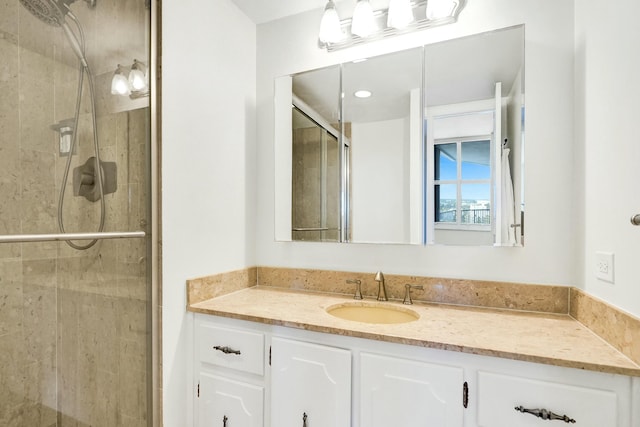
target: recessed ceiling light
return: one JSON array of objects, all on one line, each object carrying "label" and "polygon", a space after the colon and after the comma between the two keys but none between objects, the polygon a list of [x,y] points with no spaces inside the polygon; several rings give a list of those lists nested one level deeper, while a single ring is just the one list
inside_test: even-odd
[{"label": "recessed ceiling light", "polygon": [[354,95],[355,97],[360,98],[367,98],[371,96],[372,94],[370,91],[366,90],[359,90],[354,93]]}]

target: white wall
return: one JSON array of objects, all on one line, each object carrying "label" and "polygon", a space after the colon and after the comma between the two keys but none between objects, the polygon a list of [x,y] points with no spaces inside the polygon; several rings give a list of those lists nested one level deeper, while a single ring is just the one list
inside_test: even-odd
[{"label": "white wall", "polygon": [[[574,190],[572,177],[573,139],[573,0],[487,0],[469,2],[456,25],[436,28],[331,53],[327,53],[317,48],[317,32],[322,9],[258,25],[257,97],[258,103],[258,185],[257,262],[261,265],[334,269],[393,273],[545,283],[572,284],[574,276],[571,267],[574,263],[573,241],[575,230],[570,212]],[[526,71],[527,143],[526,162],[527,240],[525,248],[516,248],[343,244],[274,241],[274,141],[273,82],[275,77],[334,64],[359,57],[389,52],[522,23],[526,24]]]},{"label": "white wall", "polygon": [[254,246],[255,178],[255,25],[228,0],[163,2],[162,184],[163,258],[163,293],[162,297],[164,425],[168,427],[190,426],[188,396],[193,393],[189,365],[191,359],[190,324],[191,316],[186,314],[185,279],[256,265]]},{"label": "white wall", "polygon": [[375,122],[352,123],[351,147],[352,217],[352,239],[356,242],[408,242],[410,238],[409,233],[409,204],[407,188],[409,138],[408,129],[408,119],[395,119]]},{"label": "white wall", "polygon": [[[636,183],[640,182],[640,145],[636,129],[640,81],[636,76],[639,65],[640,28],[634,20],[640,15],[640,4],[632,0],[616,0],[615,4],[590,0],[576,1],[575,117],[573,52],[574,30],[573,0],[492,0],[469,2],[457,25],[429,30],[329,54],[316,48],[316,36],[321,10],[258,26],[257,77],[256,81],[256,27],[227,0],[199,1],[163,2],[163,172],[163,357],[164,425],[169,427],[189,425],[190,361],[189,318],[185,310],[185,279],[256,265],[304,267],[385,272],[577,285],[633,313],[640,314],[640,264],[637,260],[640,229],[629,226],[628,216],[640,212]],[[377,54],[522,23],[526,24],[526,163],[527,239],[525,248],[422,247],[418,246],[274,242],[273,77],[320,67],[358,57]],[[593,278],[593,255],[597,249],[616,253],[616,284],[611,286]],[[253,120],[257,100],[257,134]],[[577,143],[572,144],[574,117]]]},{"label": "white wall", "polygon": [[[640,11],[640,3],[635,0],[619,0],[604,3],[596,0],[576,0],[576,163],[578,195],[575,206],[568,214],[575,218],[578,226],[576,250],[580,256],[577,263],[577,275],[587,291],[640,317],[640,228],[632,226],[629,221],[631,215],[640,213],[640,141],[638,126],[640,115],[640,79],[637,74],[640,67],[640,27],[637,22]],[[615,256],[615,285],[595,279],[595,251],[613,252]]]}]

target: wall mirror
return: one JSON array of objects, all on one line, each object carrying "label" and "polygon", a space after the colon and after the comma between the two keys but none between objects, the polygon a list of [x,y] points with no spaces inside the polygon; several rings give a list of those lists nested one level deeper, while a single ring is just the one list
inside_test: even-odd
[{"label": "wall mirror", "polygon": [[520,246],[524,241],[524,26],[517,26],[281,77],[275,80],[275,196],[276,240],[370,243],[480,245]]}]

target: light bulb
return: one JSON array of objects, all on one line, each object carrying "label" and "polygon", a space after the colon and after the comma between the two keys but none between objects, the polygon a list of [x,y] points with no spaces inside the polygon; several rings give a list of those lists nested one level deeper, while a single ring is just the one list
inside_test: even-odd
[{"label": "light bulb", "polygon": [[452,16],[456,3],[454,0],[428,0],[426,11],[426,16],[428,20],[435,20],[445,18]]},{"label": "light bulb", "polygon": [[358,0],[353,14],[351,32],[356,35],[363,38],[367,37],[377,30],[377,26],[375,22],[373,10],[368,0]]},{"label": "light bulb", "polygon": [[130,86],[133,91],[142,91],[147,89],[147,82],[145,73],[146,71],[146,66],[142,63],[134,59],[134,63],[131,68],[128,78]]},{"label": "light bulb", "polygon": [[336,43],[344,40],[345,36],[341,28],[340,19],[335,8],[335,3],[331,0],[329,0],[325,8],[320,25],[319,40],[323,43]]},{"label": "light bulb", "polygon": [[130,93],[129,81],[125,75],[125,72],[122,66],[118,65],[116,70],[114,73],[111,84],[111,93],[115,95],[129,95]]},{"label": "light bulb", "polygon": [[391,0],[389,4],[387,26],[399,29],[405,29],[414,19],[413,13],[410,0]]}]

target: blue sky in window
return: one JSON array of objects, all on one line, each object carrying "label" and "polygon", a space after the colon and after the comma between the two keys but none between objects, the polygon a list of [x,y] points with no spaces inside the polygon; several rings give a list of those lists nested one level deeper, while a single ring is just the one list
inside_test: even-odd
[{"label": "blue sky in window", "polygon": [[[479,200],[490,200],[490,192],[488,184],[468,184],[463,186],[463,191],[462,200],[468,200],[472,199]],[[489,166],[466,162],[463,162],[462,167],[463,169],[464,179],[486,179],[490,177],[490,170]],[[451,160],[445,156],[440,156],[440,179],[452,180],[456,179],[457,170],[456,169],[456,162]],[[440,199],[456,199],[456,185],[440,185]]]},{"label": "blue sky in window", "polygon": [[463,162],[462,165],[462,179],[489,179],[491,175],[490,168],[488,165],[483,165],[475,163]]},{"label": "blue sky in window", "polygon": [[[490,184],[462,184],[462,200],[482,200],[486,201],[490,200]],[[440,200],[456,200],[456,184],[444,184],[440,186]]]}]

